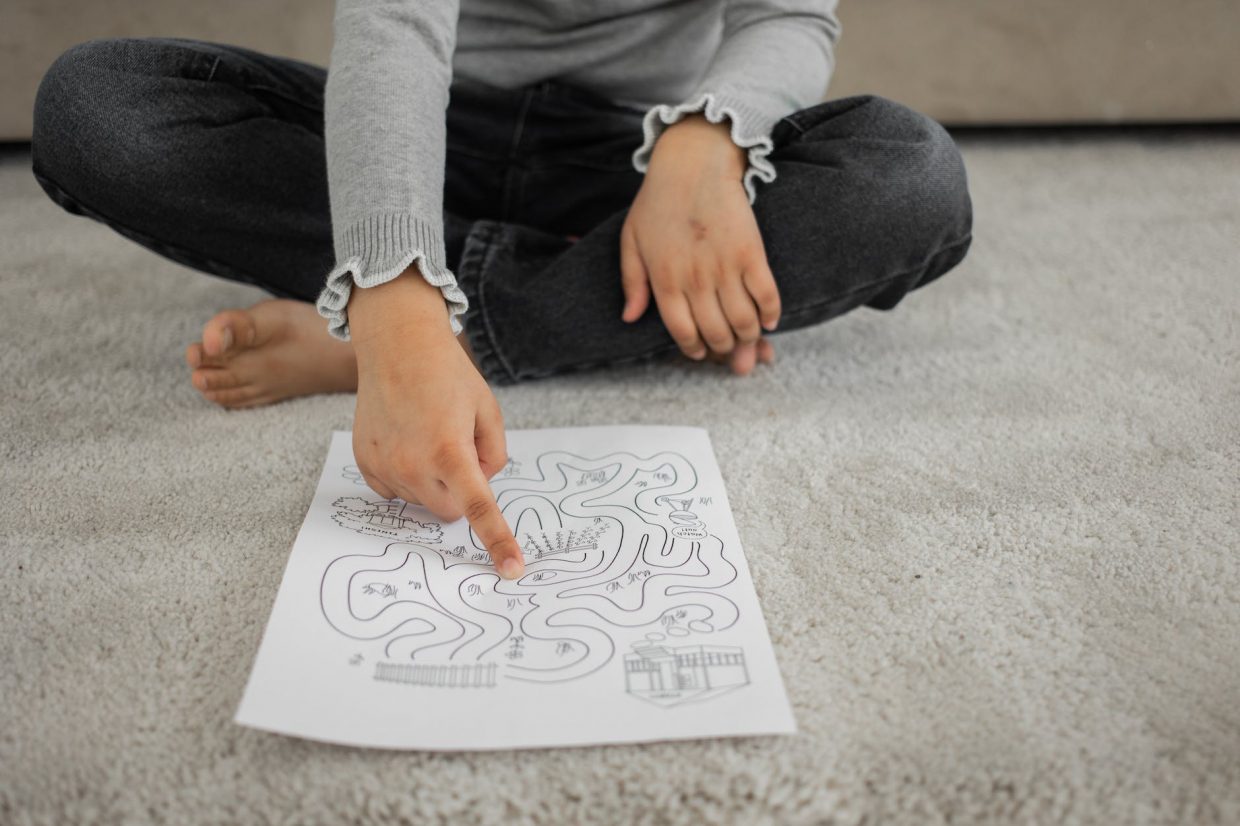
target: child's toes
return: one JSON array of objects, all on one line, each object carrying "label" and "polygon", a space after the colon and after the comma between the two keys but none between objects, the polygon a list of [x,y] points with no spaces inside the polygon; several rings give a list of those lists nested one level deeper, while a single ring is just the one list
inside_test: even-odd
[{"label": "child's toes", "polygon": [[209,356],[222,357],[228,355],[235,348],[248,348],[255,344],[257,330],[252,314],[245,310],[226,310],[216,315],[205,324],[203,331],[203,352]]},{"label": "child's toes", "polygon": [[191,375],[191,381],[195,388],[202,392],[224,390],[237,387],[240,383],[239,379],[231,371],[218,368],[202,368],[194,371]]},{"label": "child's toes", "polygon": [[773,344],[768,340],[762,337],[757,344],[757,358],[759,362],[767,364],[772,364],[774,360],[774,351]]},{"label": "child's toes", "polygon": [[731,363],[732,370],[735,374],[743,376],[747,375],[753,370],[756,360],[756,346],[751,343],[742,343],[737,345],[732,354]]},{"label": "child's toes", "polygon": [[195,342],[187,346],[185,355],[186,361],[191,369],[195,369],[216,367],[220,367],[225,364],[225,360],[221,357],[214,357],[207,354],[201,342]]},{"label": "child's toes", "polygon": [[192,369],[196,369],[203,365],[203,354],[201,342],[193,342],[187,346],[185,353],[185,359],[188,366]]},{"label": "child's toes", "polygon": [[264,402],[258,390],[252,386],[244,386],[225,389],[207,391],[202,394],[206,399],[227,408],[237,408],[253,406]]}]

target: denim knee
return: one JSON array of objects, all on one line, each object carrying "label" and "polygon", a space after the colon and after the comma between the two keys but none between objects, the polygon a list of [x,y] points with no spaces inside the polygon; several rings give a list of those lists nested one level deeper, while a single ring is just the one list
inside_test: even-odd
[{"label": "denim knee", "polygon": [[893,166],[888,172],[890,184],[896,187],[908,213],[906,221],[913,236],[926,238],[926,242],[942,245],[959,242],[971,235],[973,219],[972,203],[968,194],[968,177],[956,143],[939,122],[904,105],[882,98],[875,98],[875,129],[884,130],[886,138],[909,146],[910,151],[893,156]]},{"label": "denim knee", "polygon": [[829,210],[850,202],[854,212],[868,211],[875,229],[888,239],[931,252],[942,244],[966,238],[971,231],[972,210],[964,164],[956,144],[946,130],[933,119],[899,103],[881,97],[866,95],[828,101],[784,118],[774,132],[777,148],[772,159],[794,161],[799,172],[821,166],[824,180],[831,182]]},{"label": "denim knee", "polygon": [[972,239],[972,206],[964,163],[957,145],[944,127],[933,119],[898,103],[875,97],[871,141],[907,147],[906,151],[893,151],[888,156],[889,163],[883,174],[894,214],[888,227],[903,237],[904,258],[899,262],[903,276],[893,280],[889,287],[871,297],[866,303],[875,309],[893,309],[907,292],[925,286],[956,266],[967,254]]},{"label": "denim knee", "polygon": [[907,107],[879,97],[863,96],[828,101],[781,119],[773,133],[776,180],[760,190],[755,208],[771,266],[787,306],[799,325],[816,323],[863,304],[882,309],[893,308],[906,293],[928,283],[954,267],[967,251],[971,236],[972,212],[964,166],[954,141],[939,123]]},{"label": "denim knee", "polygon": [[115,40],[92,40],[73,46],[58,57],[45,73],[38,88],[33,112],[32,157],[36,172],[58,180],[74,176],[83,164],[120,138],[110,126],[106,110],[110,102],[102,87],[101,71],[110,63],[108,53],[115,48]]},{"label": "denim knee", "polygon": [[77,196],[95,198],[151,177],[166,155],[158,140],[159,124],[169,122],[174,114],[160,111],[159,91],[166,87],[170,75],[176,80],[205,79],[213,65],[213,57],[204,54],[180,65],[168,62],[156,39],[132,38],[110,38],[87,41],[70,48],[56,59],[45,74],[38,89],[33,113],[32,156],[34,170],[41,179],[49,179]]},{"label": "denim knee", "polygon": [[946,129],[935,120],[902,104],[876,97],[871,100],[871,124],[867,137],[875,141],[890,141],[892,146],[906,147],[905,151],[892,151],[887,156],[888,165],[883,174],[894,198],[901,204],[906,231],[935,247],[961,242],[971,234],[972,208],[965,167],[959,149]]}]

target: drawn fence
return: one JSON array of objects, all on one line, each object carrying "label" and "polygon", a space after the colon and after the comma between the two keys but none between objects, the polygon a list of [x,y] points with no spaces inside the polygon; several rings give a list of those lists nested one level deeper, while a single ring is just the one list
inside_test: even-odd
[{"label": "drawn fence", "polygon": [[447,688],[492,688],[496,686],[497,663],[455,664],[403,664],[380,662],[376,664],[374,679],[378,681],[395,682],[412,685]]}]

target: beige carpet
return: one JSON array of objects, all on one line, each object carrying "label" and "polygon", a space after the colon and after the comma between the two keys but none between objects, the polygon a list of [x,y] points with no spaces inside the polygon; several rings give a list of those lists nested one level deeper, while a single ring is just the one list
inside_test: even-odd
[{"label": "beige carpet", "polygon": [[385,753],[326,746],[242,729],[231,722],[292,541],[312,492],[331,429],[351,427],[352,396],[310,398],[255,412],[227,413],[204,404],[188,383],[181,350],[209,314],[259,296],[157,259],[98,225],[62,214],[35,188],[25,154],[9,152],[0,164],[1,395],[0,822],[63,824],[124,822],[675,823],[1238,823],[1240,805],[1240,140],[1235,132],[973,136],[964,141],[977,204],[976,245],[966,265],[887,315],[870,311],[776,339],[777,365],[743,381],[699,365],[639,368],[500,389],[510,428],[625,422],[697,424],[711,430],[801,730],[796,737],[469,755]]}]

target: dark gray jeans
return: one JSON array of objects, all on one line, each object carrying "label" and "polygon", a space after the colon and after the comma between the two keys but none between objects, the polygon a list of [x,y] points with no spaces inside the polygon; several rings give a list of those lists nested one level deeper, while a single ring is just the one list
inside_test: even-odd
[{"label": "dark gray jeans", "polygon": [[[65,210],[93,218],[169,259],[220,277],[256,285],[277,296],[314,301],[334,263],[323,141],[324,68],[231,46],[174,38],[95,40],[73,47],[56,61],[41,83],[34,113],[33,170],[40,184]],[[618,233],[642,179],[629,160],[642,139],[640,112],[555,81],[509,91],[459,79],[452,85],[447,120],[445,210],[448,262],[469,298],[466,331],[488,381],[503,384],[575,370],[651,360],[678,352],[653,305],[636,324],[624,323]],[[972,215],[964,168],[956,146],[941,125],[901,105],[876,97],[852,97],[814,106],[783,118],[773,131],[775,182],[760,186],[755,211],[783,304],[779,333],[817,324],[861,305],[890,310],[909,291],[930,282],[962,261],[970,244]]]}]

